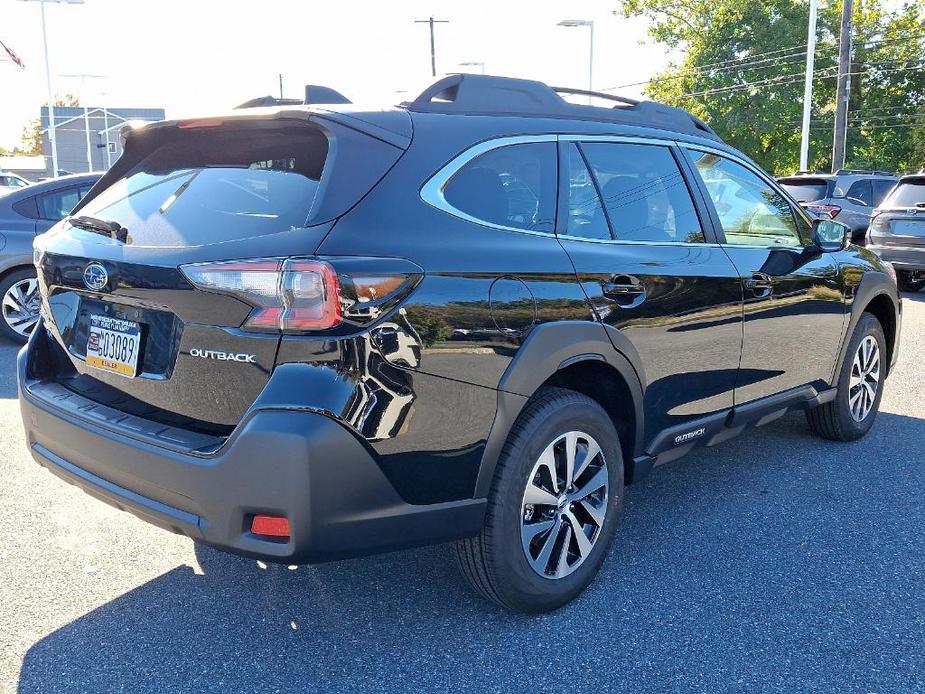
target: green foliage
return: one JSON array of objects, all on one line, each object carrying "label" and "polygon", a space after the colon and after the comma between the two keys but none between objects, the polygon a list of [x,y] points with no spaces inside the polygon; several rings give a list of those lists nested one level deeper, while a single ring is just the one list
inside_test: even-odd
[{"label": "green foliage", "polygon": [[[748,154],[769,171],[787,174],[798,167],[808,4],[803,0],[623,0],[617,14],[648,17],[650,37],[668,47],[684,51],[685,59],[654,78],[645,91],[653,99],[681,107],[706,120],[726,141]],[[925,114],[925,0],[919,0],[888,12],[878,0],[856,0],[855,25],[848,138],[847,165],[908,171],[925,165],[925,119],[901,114]],[[810,147],[810,169],[826,169],[830,167],[837,67],[837,46],[841,5],[836,2],[819,8]]]}]

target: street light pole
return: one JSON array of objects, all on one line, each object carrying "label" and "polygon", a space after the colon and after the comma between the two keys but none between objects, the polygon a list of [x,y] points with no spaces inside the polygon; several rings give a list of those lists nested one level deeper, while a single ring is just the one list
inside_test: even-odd
[{"label": "street light pole", "polygon": [[52,157],[52,168],[53,176],[57,177],[58,173],[58,163],[55,133],[54,96],[53,95],[46,26],[45,7],[45,2],[51,2],[69,4],[83,4],[84,0],[25,0],[40,3],[41,19],[44,53],[46,72],[46,84],[48,95],[49,129],[48,127],[49,140]]},{"label": "street light pole", "polygon": [[432,68],[432,76],[436,78],[435,44],[434,25],[437,23],[448,23],[450,20],[435,20],[433,16],[431,16],[426,20],[413,20],[417,23],[429,24],[430,38],[431,64]]},{"label": "street light pole", "polygon": [[49,119],[48,132],[52,158],[52,173],[53,177],[58,177],[58,163],[55,130],[54,97],[53,95],[46,28],[45,5],[44,0],[38,0],[40,5],[42,30],[44,53],[44,58],[46,70],[46,82],[48,97],[48,109]]},{"label": "street light pole", "polygon": [[818,0],[809,0],[809,14],[808,35],[803,106],[803,113],[799,169],[803,171],[808,170],[809,141],[813,84],[814,60],[816,41],[817,9]]},{"label": "street light pole", "polygon": [[[593,91],[593,80],[594,36],[594,20],[580,20],[572,19],[570,20],[563,20],[558,23],[558,26],[569,27],[587,26],[589,29],[589,55],[588,78],[588,91]],[[589,103],[591,103],[591,98],[589,95]]]}]

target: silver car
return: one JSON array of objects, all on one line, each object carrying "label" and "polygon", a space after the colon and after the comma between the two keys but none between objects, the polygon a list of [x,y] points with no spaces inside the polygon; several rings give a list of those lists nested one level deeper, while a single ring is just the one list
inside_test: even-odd
[{"label": "silver car", "polygon": [[900,288],[906,291],[918,291],[925,286],[925,169],[918,174],[902,177],[894,188],[874,212],[868,233],[868,247],[896,268]]},{"label": "silver car", "polygon": [[35,236],[47,230],[66,215],[89,190],[102,174],[92,173],[64,176],[18,188],[13,192],[0,196],[0,335],[20,343],[25,342],[37,322],[40,304],[32,247]]},{"label": "silver car", "polygon": [[788,177],[778,178],[779,182],[796,201],[809,211],[820,216],[828,216],[848,226],[852,233],[852,243],[863,245],[873,211],[898,181],[898,176],[885,172],[842,169],[833,174],[819,174],[799,173]]},{"label": "silver car", "polygon": [[6,173],[0,172],[0,196],[12,192],[29,185],[29,182],[16,174]]}]

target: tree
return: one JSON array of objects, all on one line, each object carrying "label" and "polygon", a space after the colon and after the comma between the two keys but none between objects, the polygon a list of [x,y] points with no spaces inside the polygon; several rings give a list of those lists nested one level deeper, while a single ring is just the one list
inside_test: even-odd
[{"label": "tree", "polygon": [[[767,169],[779,173],[790,172],[798,167],[808,4],[803,0],[624,0],[617,12],[627,16],[645,16],[651,21],[649,36],[668,47],[684,51],[684,58],[650,81],[645,91],[651,98],[681,107],[706,120],[727,142],[747,153]],[[877,0],[861,0],[856,3],[848,143],[848,165],[907,170],[925,166],[925,118],[908,115],[925,113],[925,61],[922,57],[925,33],[925,1],[905,5],[894,11],[885,11]],[[840,6],[835,2],[819,10],[810,147],[810,168],[826,169],[830,166]]]},{"label": "tree", "polygon": [[[12,154],[34,156],[43,154],[41,130],[41,120],[37,118],[28,123],[24,128],[22,133],[20,146],[14,149]],[[55,107],[80,107],[79,99],[74,94],[67,94],[63,96],[55,96]],[[45,102],[42,106],[47,106],[47,102]]]}]

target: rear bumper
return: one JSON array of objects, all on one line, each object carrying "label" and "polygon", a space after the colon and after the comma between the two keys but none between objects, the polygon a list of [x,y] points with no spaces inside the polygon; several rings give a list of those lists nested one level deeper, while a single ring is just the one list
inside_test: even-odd
[{"label": "rear bumper", "polygon": [[876,245],[868,245],[867,248],[878,255],[883,260],[889,262],[897,269],[902,270],[925,270],[925,246],[919,247],[894,246]]},{"label": "rear bumper", "polygon": [[[403,501],[361,441],[335,420],[317,412],[276,408],[254,411],[218,450],[208,453],[179,451],[145,438],[130,436],[84,414],[79,395],[54,397],[55,390],[26,380],[27,345],[18,357],[20,403],[28,447],[37,462],[98,498],[154,524],[228,551],[285,563],[304,563],[361,555],[455,539],[478,533],[484,518],[485,499],[474,499],[415,506]],[[249,533],[250,518],[257,513],[288,517],[292,534],[287,541],[273,541]]]}]

